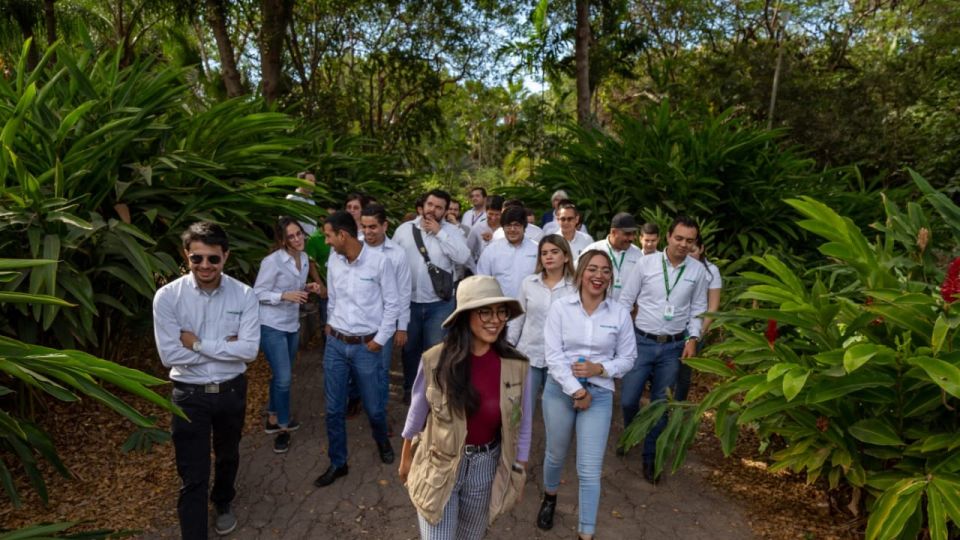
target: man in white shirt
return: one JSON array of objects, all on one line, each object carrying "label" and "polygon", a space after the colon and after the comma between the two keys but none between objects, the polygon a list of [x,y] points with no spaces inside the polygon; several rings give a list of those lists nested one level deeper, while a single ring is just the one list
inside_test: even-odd
[{"label": "man in white shirt", "polygon": [[539,245],[525,237],[524,232],[527,225],[525,209],[513,205],[502,214],[501,226],[506,238],[492,241],[482,254],[477,264],[477,275],[489,275],[494,277],[500,285],[505,296],[518,298],[521,283],[524,278],[535,271]]},{"label": "man in white shirt", "polygon": [[462,224],[471,229],[478,224],[483,222],[487,219],[485,206],[487,198],[487,193],[484,187],[476,186],[469,191],[470,201],[473,207],[464,212],[461,220]]},{"label": "man in white shirt", "polygon": [[658,253],[659,237],[659,226],[655,223],[647,222],[643,224],[640,230],[640,242],[642,251],[644,255]]},{"label": "man in white shirt", "polygon": [[[530,222],[533,216],[532,210],[528,210],[520,199],[510,199],[503,202],[503,209],[504,213],[509,207],[517,207],[524,209],[527,225],[523,235],[537,244],[544,235],[542,228]],[[501,225],[500,229],[495,229],[492,236],[492,240],[498,240],[506,237]],[[502,218],[501,223],[502,226]]]},{"label": "man in white shirt", "polygon": [[642,258],[642,253],[638,247],[633,244],[638,227],[635,219],[631,214],[623,212],[615,215],[611,222],[611,227],[608,235],[605,239],[597,241],[584,248],[583,252],[595,249],[606,252],[611,258],[614,271],[614,280],[611,286],[612,290],[611,296],[615,300],[619,299],[623,285],[623,276]]},{"label": "man in white shirt", "polygon": [[388,465],[394,461],[394,453],[388,437],[388,430],[381,392],[382,382],[382,349],[394,336],[400,313],[399,297],[395,270],[387,257],[357,240],[356,222],[349,213],[342,211],[329,216],[323,226],[327,243],[334,251],[328,262],[328,312],[327,337],[323,360],[327,436],[330,467],[313,483],[318,487],[327,486],[348,473],[345,419],[348,400],[348,380],[351,375],[359,386],[360,394],[382,462]]},{"label": "man in white shirt", "polygon": [[577,230],[577,224],[580,218],[579,213],[575,205],[571,203],[561,203],[556,212],[556,217],[555,222],[559,225],[558,232],[567,242],[571,249],[572,261],[575,266],[580,255],[587,247],[594,242],[591,236],[581,231]]},{"label": "man in white shirt", "polygon": [[[450,290],[450,296],[440,297],[434,287],[424,255],[429,258],[431,265],[443,272],[449,273],[451,283],[455,265],[466,264],[471,256],[460,230],[443,219],[450,200],[449,194],[441,190],[433,190],[428,193],[424,202],[423,215],[412,221],[400,224],[392,239],[404,250],[411,274],[411,286],[410,323],[408,327],[407,343],[403,349],[404,391],[404,401],[409,404],[410,394],[423,351],[440,342],[444,334],[441,324],[453,312],[455,301]],[[415,232],[421,236],[425,253],[421,253],[415,238]]]},{"label": "man in white shirt", "polygon": [[[187,419],[173,415],[172,432],[177,468],[182,483],[177,506],[182,538],[206,538],[208,534],[208,494],[216,509],[215,531],[224,536],[235,529],[237,520],[229,505],[236,495],[235,484],[239,463],[239,446],[244,422],[247,384],[245,374],[246,366],[256,358],[260,342],[259,304],[252,288],[224,274],[223,267],[229,255],[227,234],[218,224],[200,221],[191,225],[181,236],[184,255],[190,272],[158,290],[153,300],[153,316],[155,340],[161,363],[170,370],[169,377],[173,382],[172,401],[181,408]],[[212,492],[209,491],[211,435],[216,462]]]},{"label": "man in white shirt", "polygon": [[[630,311],[637,306],[634,323],[638,349],[638,357],[633,369],[623,377],[621,401],[625,426],[629,424],[639,409],[640,398],[647,380],[651,382],[650,401],[666,399],[667,388],[674,387],[681,360],[694,356],[702,325],[700,317],[706,310],[706,269],[700,262],[688,255],[697,238],[698,227],[695,221],[685,217],[677,217],[668,231],[667,248],[663,253],[646,256],[626,274],[619,304]],[[656,483],[653,467],[656,449],[656,441],[668,419],[664,415],[645,439],[643,449],[643,474],[649,482]]]},{"label": "man in white shirt", "polygon": [[486,201],[486,218],[484,222],[478,223],[472,228],[470,233],[467,238],[466,244],[470,252],[470,256],[467,265],[474,272],[476,268],[476,263],[482,252],[493,239],[494,232],[500,228],[501,217],[504,201],[502,197],[498,195],[491,195]]},{"label": "man in white shirt", "polygon": [[391,262],[395,271],[398,291],[400,312],[395,336],[389,340],[383,348],[382,357],[382,366],[383,376],[381,390],[381,394],[385,411],[389,397],[389,375],[394,346],[401,348],[405,346],[407,339],[407,329],[410,321],[411,277],[405,251],[398,245],[386,236],[388,225],[385,207],[379,204],[369,204],[361,212],[361,225],[367,247],[384,254]]}]

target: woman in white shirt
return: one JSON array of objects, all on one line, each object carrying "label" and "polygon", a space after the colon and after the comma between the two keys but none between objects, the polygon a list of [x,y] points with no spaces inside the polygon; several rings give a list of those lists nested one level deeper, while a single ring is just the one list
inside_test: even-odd
[{"label": "woman in white shirt", "polygon": [[535,273],[528,276],[521,282],[518,300],[524,312],[508,326],[508,340],[530,360],[530,367],[527,383],[531,390],[525,395],[532,400],[539,396],[545,382],[547,373],[544,349],[544,325],[553,300],[576,293],[573,283],[574,272],[570,245],[559,235],[546,235],[539,242]]},{"label": "woman in white shirt", "polygon": [[[722,279],[717,266],[708,260],[705,255],[705,248],[703,244],[702,237],[698,234],[694,248],[688,254],[703,263],[707,270],[707,311],[712,313],[719,311],[722,287]],[[691,381],[692,369],[686,364],[681,362],[678,373],[676,386],[673,398],[678,401],[685,401],[688,395]],[[697,344],[697,355],[703,349],[705,338],[714,319],[707,317],[702,317],[701,337]]]},{"label": "woman in white shirt", "polygon": [[601,489],[600,481],[613,410],[614,378],[620,378],[632,369],[637,353],[636,342],[629,312],[608,297],[614,269],[607,253],[599,250],[587,250],[579,259],[574,281],[578,294],[558,299],[551,307],[546,320],[544,335],[545,354],[549,375],[542,397],[546,436],[546,449],[544,463],[544,495],[537,519],[537,527],[546,530],[552,527],[557,495],[564,463],[572,436],[576,435],[577,451],[577,473],[579,481],[579,537],[593,539]]},{"label": "woman in white shirt", "polygon": [[299,305],[306,302],[310,292],[319,293],[320,285],[315,282],[307,284],[309,262],[304,250],[306,238],[302,226],[291,217],[280,217],[275,228],[275,248],[262,262],[253,290],[260,303],[261,347],[271,367],[272,375],[269,390],[268,417],[264,430],[269,434],[277,433],[274,443],[274,452],[285,453],[289,448],[290,437],[289,432],[299,428],[299,423],[290,419],[290,391],[292,375],[292,366],[299,346]]}]

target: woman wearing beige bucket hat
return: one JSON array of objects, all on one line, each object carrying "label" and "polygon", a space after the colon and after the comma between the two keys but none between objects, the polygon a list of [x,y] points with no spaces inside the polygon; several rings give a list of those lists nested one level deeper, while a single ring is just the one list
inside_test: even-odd
[{"label": "woman wearing beige bucket hat", "polygon": [[522,309],[515,299],[504,296],[498,282],[490,276],[473,276],[461,281],[457,293],[457,308],[443,324],[448,332],[442,343],[424,352],[413,389],[411,403],[403,433],[403,443],[399,473],[418,512],[421,537],[425,539],[478,539],[483,537],[488,524],[518,501],[526,478],[525,465],[528,458],[531,434],[531,412],[524,397],[528,367],[527,359],[509,344],[504,331],[507,321],[521,315]]}]

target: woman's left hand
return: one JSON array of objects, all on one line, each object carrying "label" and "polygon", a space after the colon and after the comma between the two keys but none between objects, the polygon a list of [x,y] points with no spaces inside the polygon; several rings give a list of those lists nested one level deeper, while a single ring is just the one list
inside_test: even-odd
[{"label": "woman's left hand", "polygon": [[574,376],[578,378],[587,378],[597,376],[601,373],[603,369],[601,363],[595,363],[588,361],[583,362],[576,362],[572,364],[572,371]]}]

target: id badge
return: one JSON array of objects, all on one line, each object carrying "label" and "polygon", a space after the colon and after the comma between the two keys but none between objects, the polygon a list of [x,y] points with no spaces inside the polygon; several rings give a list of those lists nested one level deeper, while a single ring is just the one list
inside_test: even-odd
[{"label": "id badge", "polygon": [[618,277],[614,281],[613,288],[616,289],[620,289],[623,287],[622,286]]},{"label": "id badge", "polygon": [[675,313],[675,309],[673,305],[667,304],[665,307],[663,318],[667,321],[671,321],[674,317]]}]

